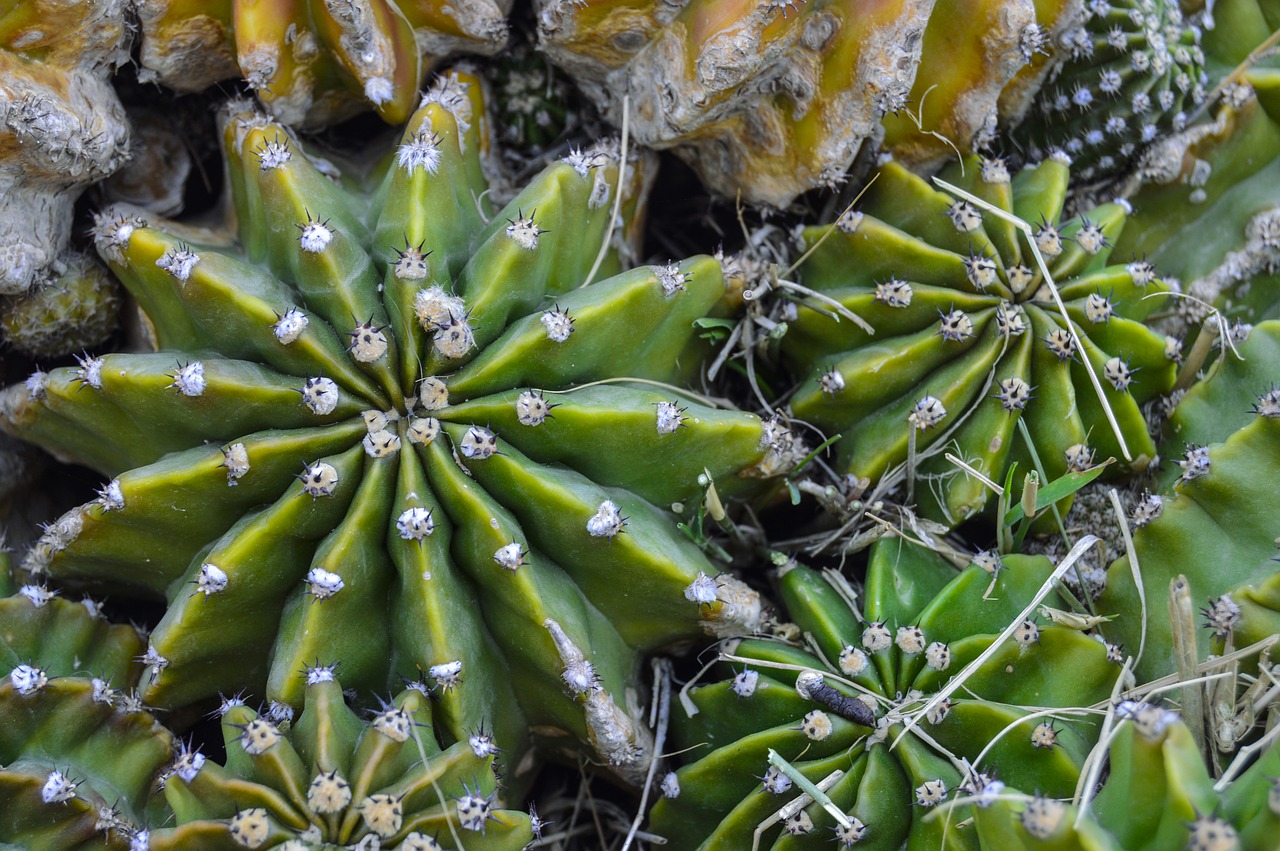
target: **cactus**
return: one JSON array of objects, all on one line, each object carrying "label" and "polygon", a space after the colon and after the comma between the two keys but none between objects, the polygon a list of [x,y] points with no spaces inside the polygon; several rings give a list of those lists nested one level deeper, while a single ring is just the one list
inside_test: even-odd
[{"label": "cactus", "polygon": [[80,189],[117,169],[129,155],[129,132],[123,109],[106,79],[112,69],[128,58],[128,35],[123,0],[104,0],[92,3],[68,3],[57,0],[32,0],[21,3],[6,3],[0,14],[0,195],[5,198],[0,218],[0,294],[23,293],[50,274],[63,272],[62,254],[70,238],[73,205]]},{"label": "cactus", "polygon": [[[1139,405],[1172,387],[1178,344],[1140,323],[1160,300],[1144,297],[1164,291],[1149,263],[1116,257],[1109,247],[1124,226],[1126,212],[1122,204],[1107,204],[1068,220],[1061,219],[1070,169],[1058,156],[1011,177],[1001,160],[968,161],[964,176],[946,175],[961,188],[1036,227],[1034,238],[1071,320],[1068,326],[1032,253],[1030,239],[994,213],[935,189],[894,163],[887,164],[865,194],[860,211],[845,213],[835,225],[805,228],[802,243],[813,250],[800,269],[803,283],[841,306],[842,317],[827,302],[805,301],[782,341],[782,355],[800,382],[790,402],[795,415],[843,438],[837,446],[841,471],[867,483],[900,472],[916,446],[917,492],[924,513],[954,524],[980,511],[991,497],[988,487],[942,458],[950,451],[993,481],[1002,482],[1012,461],[1049,481],[1109,457],[1126,458],[1098,398],[1103,393],[1126,444],[1130,468],[1142,469],[1156,453]],[[869,324],[874,333],[850,322],[850,312]]]},{"label": "cactus", "polygon": [[1086,3],[1050,47],[1057,60],[1029,115],[1013,132],[1013,141],[1036,160],[1056,149],[1066,150],[1076,161],[1075,179],[1086,181],[1108,176],[1127,166],[1143,148],[1172,131],[1183,131],[1190,115],[1206,98],[1205,56],[1200,46],[1200,28],[1186,21],[1177,0],[1098,0]]},{"label": "cactus", "polygon": [[62,599],[41,585],[13,586],[7,555],[0,555],[0,660],[5,676],[0,682],[0,842],[23,848],[99,848],[128,849],[134,830],[145,821],[144,808],[157,776],[173,755],[170,736],[126,691],[135,685],[142,668],[136,661],[144,645],[132,627],[107,624],[92,601],[77,603]]},{"label": "cactus", "polygon": [[[1180,460],[1169,459],[1179,476],[1168,492],[1146,497],[1135,510],[1133,542],[1147,601],[1145,651],[1134,669],[1139,678],[1153,679],[1179,670],[1175,642],[1179,637],[1170,617],[1170,585],[1177,582],[1188,605],[1204,606],[1204,628],[1196,629],[1195,659],[1203,659],[1208,652],[1221,652],[1224,641],[1232,640],[1238,648],[1280,631],[1280,615],[1273,600],[1277,583],[1275,508],[1280,494],[1280,397],[1270,379],[1275,365],[1262,360],[1275,351],[1280,330],[1274,322],[1257,327],[1243,348],[1249,360],[1240,363],[1229,354],[1209,379],[1190,390],[1171,418],[1171,443],[1180,447]],[[1108,636],[1134,653],[1142,642],[1142,619],[1128,616],[1141,608],[1130,562],[1126,556],[1112,565],[1097,608],[1104,613],[1126,613],[1104,627]],[[1251,420],[1237,429],[1241,416]],[[1207,444],[1183,443],[1199,439]]]},{"label": "cactus", "polygon": [[974,828],[981,838],[982,851],[1033,851],[1052,848],[1085,851],[1151,851],[1176,848],[1191,851],[1265,851],[1274,847],[1276,831],[1280,829],[1280,801],[1275,778],[1280,768],[1280,748],[1273,744],[1237,778],[1213,783],[1189,730],[1172,711],[1160,706],[1126,701],[1117,708],[1118,725],[1107,751],[1111,774],[1084,814],[1077,805],[1038,795],[1011,795],[975,810]]},{"label": "cactus", "polygon": [[285,124],[319,126],[371,109],[389,123],[400,124],[411,115],[425,73],[446,56],[461,51],[491,55],[502,49],[507,39],[506,15],[511,0],[469,0],[463,4],[434,0],[136,0],[142,33],[141,56],[143,75],[181,91],[199,91],[225,79],[243,77],[276,118]]},{"label": "cactus", "polygon": [[[783,207],[801,191],[838,182],[864,143],[882,137],[899,158],[920,165],[940,165],[952,149],[935,132],[967,151],[993,141],[998,113],[1016,113],[1043,73],[1042,44],[1060,25],[1069,2],[897,2],[879,5],[851,0],[830,3],[758,2],[669,4],[628,0],[539,0],[538,23],[542,48],[577,82],[616,126],[622,123],[623,93],[630,93],[629,127],[641,143],[674,150],[690,163],[715,192]],[[904,107],[919,114],[922,125],[904,114]]]},{"label": "cactus", "polygon": [[1206,304],[1180,299],[1176,305],[1186,321],[1200,322],[1213,304],[1248,322],[1280,317],[1280,125],[1280,77],[1272,60],[1256,63],[1249,58],[1252,50],[1262,47],[1279,23],[1270,4],[1249,0],[1223,0],[1212,5],[1214,27],[1204,34],[1204,51],[1214,92],[1212,110],[1185,130],[1154,145],[1139,162],[1138,182],[1129,196],[1134,209],[1132,224],[1117,240],[1117,251],[1148,257],[1166,274],[1182,281],[1184,290]]},{"label": "cactus", "polygon": [[[1052,709],[1085,706],[1106,698],[1118,671],[1103,643],[1072,629],[1025,620],[1022,613],[1053,571],[1050,561],[1040,557],[980,555],[961,572],[937,554],[894,538],[876,543],[871,553],[861,613],[852,606],[853,591],[843,579],[797,566],[784,567],[779,590],[796,625],[789,628],[793,641],[750,639],[728,648],[730,660],[717,665],[724,680],[692,689],[690,716],[673,707],[674,751],[691,761],[666,778],[648,830],[665,836],[672,849],[749,848],[758,825],[764,826],[762,847],[787,848],[806,843],[829,847],[833,837],[842,848],[860,841],[877,848],[974,848],[973,835],[956,824],[967,816],[958,811],[950,821],[925,819],[930,809],[967,792],[995,795],[1000,783],[1043,790],[1048,795],[1070,795],[1096,732],[1092,720]],[[769,753],[774,752],[813,784],[842,772],[825,791],[847,824],[816,804],[797,803],[802,789]],[[790,804],[782,824],[766,818]],[[1053,591],[1045,605],[1062,605]]]},{"label": "cactus", "polygon": [[120,299],[117,284],[102,266],[89,256],[78,254],[65,255],[66,270],[46,283],[40,284],[27,293],[0,300],[0,338],[16,350],[32,356],[54,356],[87,349],[104,341],[117,325]]},{"label": "cactus", "polygon": [[442,752],[430,734],[431,704],[428,685],[416,682],[365,721],[347,705],[332,667],[308,668],[303,710],[299,715],[255,712],[238,699],[224,699],[219,713],[227,756],[225,765],[218,765],[194,748],[183,748],[167,774],[163,795],[173,814],[172,825],[138,836],[134,846],[149,851],[283,847],[293,849],[348,848],[416,851],[448,848],[501,851],[519,851],[534,837],[529,815],[500,808],[493,767],[496,744],[482,729]]},{"label": "cactus", "polygon": [[[545,169],[503,211],[489,215],[481,163],[489,126],[474,78],[453,74],[433,89],[366,193],[353,170],[330,179],[283,128],[252,112],[231,114],[224,134],[240,230],[239,251],[183,242],[165,228],[122,213],[103,214],[97,246],[147,315],[161,353],[106,355],[34,377],[4,392],[5,428],[112,476],[96,501],[71,511],[27,554],[26,569],[67,580],[165,595],[169,609],[151,636],[142,694],[153,706],[179,706],[245,686],[296,708],[316,655],[341,663],[347,687],[380,692],[398,675],[434,680],[436,731],[451,742],[484,725],[509,754],[509,767],[525,766],[531,725],[548,734],[549,746],[583,744],[632,780],[650,758],[634,683],[641,654],[703,635],[751,630],[760,618],[759,596],[713,566],[662,507],[700,493],[699,475],[727,480],[766,457],[777,430],[750,414],[709,408],[665,385],[699,318],[718,303],[725,289],[717,262],[704,257],[617,273],[635,229],[649,165],[632,159],[621,175],[617,156],[603,149],[577,152]],[[623,212],[595,279],[591,274],[617,202]]]}]

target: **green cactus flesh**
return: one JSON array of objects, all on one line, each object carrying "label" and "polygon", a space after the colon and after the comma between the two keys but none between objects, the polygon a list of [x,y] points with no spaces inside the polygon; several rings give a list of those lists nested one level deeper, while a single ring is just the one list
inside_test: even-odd
[{"label": "green cactus flesh", "polygon": [[[1001,160],[968,161],[964,178],[947,171],[948,181],[1035,226],[1035,238],[1070,318],[1070,326],[1059,311],[1026,238],[1006,220],[938,190],[891,162],[865,193],[860,211],[843,214],[836,226],[806,227],[803,242],[814,249],[801,268],[802,282],[871,324],[871,334],[817,301],[802,304],[782,343],[782,355],[800,382],[790,404],[797,416],[842,439],[837,446],[842,471],[873,482],[905,465],[913,434],[918,456],[916,494],[925,513],[953,524],[981,510],[989,501],[990,489],[943,458],[951,452],[992,480],[1001,483],[1011,461],[1025,471],[1039,468],[1044,482],[1123,453],[1083,361],[1086,357],[1119,427],[1134,468],[1142,469],[1156,453],[1139,404],[1169,389],[1175,377],[1176,343],[1142,325],[1164,288],[1146,262],[1116,263],[1109,246],[1126,221],[1124,207],[1111,203],[1061,222],[1069,169],[1059,158],[1051,158],[1010,178]],[[1037,452],[1033,457],[1018,430],[1021,418]]]},{"label": "green cactus flesh", "polygon": [[[836,843],[886,849],[977,848],[974,832],[961,826],[966,807],[949,819],[927,819],[930,809],[964,793],[997,794],[996,782],[1070,796],[1096,731],[1093,720],[1053,708],[1084,707],[1107,698],[1118,670],[1102,641],[1068,628],[1018,619],[1053,569],[1045,558],[982,554],[962,572],[932,552],[894,538],[874,546],[860,613],[851,604],[852,588],[842,580],[793,566],[780,578],[780,592],[805,644],[752,638],[729,648],[734,658],[717,666],[724,680],[692,689],[688,697],[697,713],[688,715],[673,704],[673,750],[691,761],[666,778],[649,827],[675,849],[750,848],[758,825],[800,796],[800,788],[766,761],[771,748],[814,784],[842,771],[826,792],[850,824],[840,826],[820,805],[796,806],[782,825],[772,821],[764,830],[762,848],[830,847]],[[938,693],[965,670],[963,685],[946,695]],[[1058,605],[1056,592],[1046,596],[1046,605]]]},{"label": "green cactus flesh", "polygon": [[136,0],[142,38],[140,57],[144,72],[181,91],[198,91],[225,79],[243,77],[275,117],[287,124],[324,125],[371,108],[388,122],[399,124],[412,114],[422,77],[435,64],[453,52],[495,54],[506,44],[508,0],[473,0],[460,4],[426,0]]},{"label": "green cactus flesh", "polygon": [[0,558],[0,614],[0,669],[7,673],[0,682],[0,842],[33,849],[128,848],[134,830],[146,820],[144,808],[156,779],[173,754],[170,736],[129,692],[138,680],[143,642],[131,627],[106,624],[93,604],[68,601],[35,584],[17,588],[10,582],[7,555]]},{"label": "green cactus flesh", "polygon": [[1030,117],[1014,131],[1014,140],[1035,159],[1062,148],[1076,160],[1076,179],[1087,180],[1109,175],[1129,163],[1141,149],[1172,130],[1183,130],[1191,113],[1205,100],[1205,56],[1199,44],[1200,29],[1187,23],[1176,0],[1093,0],[1084,4],[1077,19],[1058,36],[1051,50],[1061,59],[1040,91]]},{"label": "green cactus flesh", "polygon": [[1275,778],[1280,766],[1280,748],[1273,744],[1247,769],[1218,792],[1188,728],[1171,710],[1155,705],[1125,702],[1116,708],[1119,722],[1107,750],[1109,773],[1105,784],[1083,813],[1079,805],[1036,794],[1011,794],[985,807],[975,808],[974,826],[984,851],[1161,851],[1180,848],[1189,851],[1270,851],[1280,828],[1280,791]]},{"label": "green cactus flesh", "polygon": [[298,716],[260,715],[235,699],[224,701],[220,711],[227,756],[225,765],[218,765],[196,750],[183,748],[167,776],[163,794],[173,814],[172,826],[148,832],[137,845],[147,851],[179,851],[196,847],[211,851],[277,847],[291,851],[337,847],[361,849],[519,851],[534,837],[529,815],[500,808],[492,762],[497,750],[491,737],[479,728],[468,739],[442,751],[430,734],[431,704],[427,686],[415,683],[366,721],[348,706],[331,667],[308,668],[303,710]]},{"label": "green cactus flesh", "polygon": [[[555,744],[583,743],[635,780],[649,756],[632,686],[642,654],[703,635],[751,631],[760,617],[759,596],[713,566],[662,506],[701,493],[700,474],[727,479],[768,456],[765,425],[753,415],[705,407],[656,382],[671,375],[698,319],[723,296],[720,268],[710,257],[622,272],[614,249],[588,283],[619,189],[618,161],[604,150],[576,153],[550,166],[486,224],[480,156],[488,129],[476,85],[455,74],[431,90],[371,194],[325,176],[282,128],[255,114],[232,115],[225,134],[244,254],[184,242],[129,215],[103,217],[97,245],[152,323],[160,354],[110,354],[33,378],[5,392],[6,428],[113,476],[97,500],[69,513],[27,554],[26,569],[70,580],[164,594],[170,607],[151,636],[142,693],[147,703],[171,708],[244,686],[296,707],[302,699],[304,664],[339,661],[348,688],[383,690],[398,676],[433,678],[437,734],[454,741],[484,723],[519,766],[534,724]],[[626,246],[645,181],[643,159],[624,170],[622,214],[613,238]]]},{"label": "green cactus flesh", "polygon": [[[1190,390],[1171,420],[1181,459],[1170,458],[1168,463],[1181,473],[1166,493],[1146,497],[1135,511],[1133,545],[1146,599],[1145,651],[1134,669],[1139,678],[1150,680],[1177,671],[1168,601],[1171,583],[1185,576],[1192,602],[1204,606],[1204,628],[1196,629],[1197,658],[1220,651],[1228,635],[1239,648],[1280,632],[1280,564],[1276,562],[1277,528],[1275,507],[1280,499],[1280,393],[1271,382],[1275,362],[1236,362],[1230,354],[1205,383]],[[1134,616],[1142,605],[1127,555],[1109,567],[1106,586],[1097,604],[1100,612],[1123,615],[1105,626],[1106,634],[1135,654],[1142,643],[1142,619]],[[1275,322],[1259,326],[1242,347],[1249,357],[1264,358],[1276,349],[1278,333]],[[1184,442],[1196,438],[1222,441],[1200,445]],[[1241,414],[1251,420],[1237,429]]]}]

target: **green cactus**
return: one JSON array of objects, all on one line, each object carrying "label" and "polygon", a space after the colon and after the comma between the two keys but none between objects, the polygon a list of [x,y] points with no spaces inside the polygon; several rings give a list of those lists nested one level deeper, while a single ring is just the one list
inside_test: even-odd
[{"label": "green cactus", "polygon": [[[1070,168],[1057,156],[1011,177],[1001,160],[967,161],[963,177],[951,170],[944,175],[962,189],[1037,227],[1034,236],[1070,318],[1069,328],[1032,254],[1030,239],[998,215],[936,189],[894,163],[887,164],[865,194],[859,211],[845,213],[835,225],[805,228],[802,243],[813,250],[799,270],[804,284],[838,303],[847,315],[839,316],[825,303],[803,303],[782,342],[782,357],[800,381],[790,403],[796,416],[843,438],[837,445],[840,470],[869,483],[903,470],[914,438],[918,461],[915,492],[925,513],[953,525],[983,509],[992,495],[988,487],[943,458],[950,451],[993,481],[1002,482],[1011,461],[1049,481],[1109,457],[1126,457],[1098,399],[1103,392],[1132,460],[1126,467],[1142,469],[1156,453],[1139,405],[1172,387],[1178,344],[1140,323],[1162,300],[1145,297],[1164,291],[1151,266],[1139,260],[1117,263],[1110,245],[1126,223],[1122,204],[1107,204],[1067,221],[1062,219]],[[871,326],[870,332],[849,320],[851,311]],[[1023,424],[1036,454],[1019,431]]]},{"label": "green cactus", "polygon": [[107,848],[127,850],[134,830],[145,821],[144,810],[155,780],[173,755],[170,736],[127,691],[136,685],[142,666],[136,661],[145,646],[133,627],[107,624],[92,602],[76,603],[61,598],[40,585],[13,586],[7,555],[0,555],[0,669],[7,673],[0,683],[0,842],[9,847],[40,849]]},{"label": "green cactus", "polygon": [[262,848],[315,849],[335,847],[411,851],[450,848],[493,851],[520,851],[534,836],[530,815],[501,809],[492,765],[497,745],[482,729],[442,752],[430,734],[431,702],[427,684],[413,684],[366,721],[347,706],[332,667],[308,668],[303,711],[296,717],[262,716],[237,699],[224,700],[220,712],[227,756],[225,765],[217,765],[195,749],[183,748],[167,776],[163,795],[173,814],[172,827],[153,830],[135,840],[138,851]]},{"label": "green cactus", "polygon": [[181,91],[199,91],[223,80],[243,77],[277,119],[288,125],[325,125],[371,108],[393,125],[405,122],[414,109],[420,83],[429,69],[450,54],[461,51],[494,55],[507,41],[506,15],[512,0],[469,0],[465,3],[448,3],[437,0],[157,0],[136,0],[135,7],[141,26],[141,59],[144,75]]},{"label": "green cactus", "polygon": [[1248,322],[1280,317],[1280,167],[1280,72],[1273,57],[1251,64],[1249,53],[1264,44],[1280,25],[1274,4],[1252,0],[1223,0],[1212,5],[1215,26],[1204,34],[1204,53],[1217,98],[1205,119],[1154,146],[1143,156],[1137,173],[1141,183],[1128,195],[1134,209],[1132,224],[1117,240],[1117,251],[1149,257],[1166,275],[1182,280],[1183,290],[1200,301],[1181,299],[1175,305],[1186,322],[1199,323],[1212,304]]},{"label": "green cactus", "polygon": [[62,0],[28,0],[0,5],[0,167],[0,280],[0,294],[22,293],[50,275],[60,273],[72,226],[72,209],[81,189],[118,169],[129,156],[129,129],[123,110],[107,78],[128,56],[128,27],[125,0],[103,0],[91,3],[67,3]]},{"label": "green cactus", "polygon": [[[1280,345],[1280,322],[1260,324],[1242,346],[1243,363],[1228,354],[1208,380],[1190,390],[1171,418],[1170,445],[1182,450],[1168,463],[1179,475],[1169,490],[1146,498],[1135,508],[1133,543],[1147,600],[1145,651],[1134,669],[1139,678],[1150,680],[1179,670],[1168,602],[1171,584],[1184,576],[1191,602],[1204,607],[1205,629],[1197,629],[1195,659],[1219,651],[1229,636],[1238,648],[1280,632],[1280,609],[1274,600],[1280,577],[1277,567],[1275,507],[1280,496],[1280,394],[1270,380],[1275,364],[1266,360]],[[1130,616],[1142,606],[1127,555],[1109,567],[1106,587],[1097,603],[1100,613],[1126,613],[1104,627],[1106,634],[1134,654],[1143,641],[1141,619]]]},{"label": "green cactus", "polygon": [[[852,604],[852,589],[841,579],[796,566],[784,568],[779,590],[795,623],[792,642],[752,639],[728,647],[732,658],[717,666],[724,680],[692,689],[688,697],[698,714],[687,715],[673,704],[673,750],[691,761],[663,781],[664,798],[655,805],[649,830],[667,838],[670,849],[750,848],[758,825],[800,796],[799,785],[767,757],[772,750],[814,784],[844,772],[825,792],[849,823],[842,826],[820,805],[796,806],[782,823],[767,823],[761,848],[831,847],[833,827],[838,845],[880,848],[976,848],[972,832],[943,820],[927,820],[930,809],[966,791],[995,795],[999,782],[1069,796],[1096,733],[1094,720],[1052,709],[1087,706],[1107,697],[1118,670],[1103,643],[1073,629],[1020,619],[1023,611],[1053,572],[1047,558],[981,554],[961,572],[937,554],[895,538],[879,542],[872,550],[860,613]],[[1053,591],[1044,604],[1063,605]]]},{"label": "green cactus", "polygon": [[1235,780],[1213,783],[1189,730],[1172,711],[1156,705],[1126,702],[1116,708],[1120,720],[1107,751],[1110,776],[1082,816],[1078,805],[1042,796],[1008,796],[985,807],[975,808],[974,828],[981,838],[982,851],[1048,851],[1163,851],[1168,848],[1192,851],[1270,851],[1280,826],[1280,792],[1275,779],[1280,769],[1280,748],[1273,744]]},{"label": "green cactus", "polygon": [[[113,476],[96,501],[69,512],[27,555],[25,568],[67,580],[165,595],[169,609],[151,636],[142,694],[151,705],[176,707],[245,686],[296,708],[304,695],[303,667],[321,657],[340,663],[347,687],[381,692],[398,676],[433,678],[436,732],[449,742],[484,724],[523,771],[532,725],[552,748],[585,746],[631,780],[642,774],[650,754],[634,684],[641,655],[703,635],[751,631],[761,617],[758,594],[712,565],[661,506],[699,494],[704,473],[724,482],[767,456],[778,429],[746,413],[709,408],[659,383],[673,372],[699,318],[724,295],[719,265],[706,257],[617,273],[634,231],[649,166],[637,158],[620,175],[616,156],[604,150],[577,152],[545,169],[500,213],[488,215],[481,164],[489,127],[474,78],[454,74],[433,89],[366,193],[350,171],[331,180],[281,127],[252,112],[231,115],[226,140],[243,253],[191,243],[129,215],[105,214],[97,234],[99,249],[150,319],[161,353],[107,355],[34,377],[3,396],[5,428]],[[595,279],[590,276],[618,201],[623,214]]]},{"label": "green cactus", "polygon": [[0,299],[0,339],[16,350],[32,356],[53,356],[82,351],[103,342],[117,325],[120,302],[118,285],[101,265],[87,255],[71,254],[64,257],[67,270],[22,295]]},{"label": "green cactus", "polygon": [[1014,142],[1036,160],[1058,148],[1075,158],[1075,179],[1086,181],[1112,175],[1130,163],[1144,147],[1172,131],[1184,130],[1190,114],[1205,100],[1205,56],[1199,44],[1200,29],[1186,21],[1177,0],[1093,0],[1080,9],[1075,20],[1055,40],[1051,49],[1058,58],[1029,115],[1013,132]]},{"label": "green cactus", "polygon": [[[715,192],[782,207],[806,189],[839,182],[864,142],[881,137],[900,160],[938,166],[953,150],[937,133],[968,152],[992,141],[999,113],[1014,113],[1035,87],[1044,57],[1037,55],[1070,4],[1053,0],[1038,3],[953,0],[877,3],[852,0],[824,3],[697,0],[681,4],[627,0],[538,0],[539,43],[616,125],[622,124],[623,94],[629,94],[629,128],[641,143],[671,149],[688,161]],[[918,112],[922,125],[906,115]]]}]

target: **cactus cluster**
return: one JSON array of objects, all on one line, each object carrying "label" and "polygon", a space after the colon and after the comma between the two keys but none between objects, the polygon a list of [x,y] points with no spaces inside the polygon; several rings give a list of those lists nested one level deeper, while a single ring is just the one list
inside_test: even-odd
[{"label": "cactus cluster", "polygon": [[[888,851],[1272,849],[1280,824],[1277,653],[1280,619],[1280,69],[1278,0],[537,0],[521,9],[510,0],[29,0],[0,7],[0,494],[0,846],[37,849],[494,849],[661,846],[677,849],[879,848]],[[419,86],[441,58],[474,57]],[[662,149],[686,160],[688,169],[657,171]],[[4,525],[21,553],[9,564]]]}]

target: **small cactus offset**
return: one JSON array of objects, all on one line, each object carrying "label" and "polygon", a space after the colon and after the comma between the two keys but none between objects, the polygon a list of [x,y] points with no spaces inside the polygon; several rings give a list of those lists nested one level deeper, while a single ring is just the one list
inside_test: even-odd
[{"label": "small cactus offset", "polygon": [[803,283],[831,301],[805,301],[782,341],[782,357],[800,382],[790,402],[796,416],[843,438],[837,445],[840,471],[866,483],[916,470],[915,495],[925,513],[953,525],[982,510],[992,495],[987,485],[944,458],[949,452],[994,482],[1002,482],[1011,462],[1051,480],[1113,457],[1142,470],[1156,454],[1140,405],[1173,386],[1179,343],[1142,325],[1164,288],[1151,265],[1137,258],[1116,257],[1110,247],[1125,223],[1126,207],[1111,202],[1069,219],[1063,213],[1070,171],[1064,156],[1055,156],[1012,175],[1001,159],[967,159],[963,175],[951,168],[943,176],[961,190],[1034,227],[1029,236],[996,212],[936,188],[892,162],[865,193],[859,210],[844,213],[835,225],[804,229],[803,246],[813,249],[799,270]]},{"label": "small cactus offset", "polygon": [[0,654],[0,812],[0,842],[10,847],[63,849],[82,848],[128,849],[135,830],[146,822],[145,807],[155,781],[172,756],[171,738],[131,693],[141,671],[142,640],[132,627],[107,624],[92,601],[70,602],[40,585],[15,586],[10,577],[8,557],[0,554]]},{"label": "small cactus offset", "polygon": [[141,25],[141,59],[143,74],[180,91],[199,91],[225,79],[242,77],[279,121],[291,125],[325,125],[371,108],[390,123],[401,124],[413,112],[420,82],[431,67],[455,51],[494,55],[507,43],[506,15],[512,0],[469,0],[460,4],[437,0],[136,0],[136,9]]},{"label": "small cactus offset", "polygon": [[1036,160],[1057,149],[1066,150],[1076,161],[1075,177],[1082,182],[1110,176],[1131,162],[1148,145],[1172,131],[1183,131],[1190,116],[1206,99],[1205,55],[1200,46],[1200,28],[1186,21],[1177,0],[1089,0],[1049,47],[1058,60],[1035,101],[1031,116],[1013,131],[1014,142]]},{"label": "small cactus offset", "polygon": [[[857,592],[842,579],[797,566],[784,566],[779,588],[791,618],[790,641],[751,639],[725,647],[730,659],[717,666],[724,680],[692,689],[688,697],[698,714],[687,715],[673,704],[674,748],[690,762],[666,777],[648,830],[664,836],[672,849],[750,848],[757,834],[763,847],[978,848],[962,810],[949,819],[929,818],[931,810],[956,798],[996,796],[1003,785],[1037,789],[1054,796],[1071,795],[1096,733],[1096,721],[1054,709],[1087,706],[1106,698],[1119,671],[1106,644],[1084,633],[1021,614],[1053,571],[1047,558],[980,554],[960,573],[939,555],[896,538],[874,545],[860,611],[850,603]],[[832,806],[814,802],[805,781],[823,788]],[[1063,605],[1053,591],[1043,601],[1050,606]]]},{"label": "small cactus offset", "polygon": [[90,256],[70,253],[63,257],[65,271],[34,287],[29,292],[0,299],[0,339],[19,352],[38,357],[47,357],[82,351],[102,343],[116,327],[120,305],[119,287],[103,266]]},{"label": "small cactus offset", "polygon": [[4,391],[4,427],[112,476],[97,500],[70,512],[30,551],[23,565],[33,573],[166,596],[169,609],[151,636],[142,695],[153,705],[175,707],[245,686],[296,708],[303,699],[304,667],[320,657],[340,663],[347,687],[381,692],[399,676],[432,681],[436,734],[455,742],[482,725],[494,732],[509,769],[523,764],[533,726],[555,747],[586,747],[634,781],[651,756],[634,683],[642,655],[681,641],[753,630],[761,617],[759,595],[713,566],[662,506],[700,494],[699,475],[728,479],[767,458],[773,429],[753,415],[707,407],[666,385],[700,318],[724,296],[720,266],[707,257],[619,272],[640,214],[649,164],[600,149],[574,153],[544,170],[500,213],[488,211],[481,161],[490,128],[474,78],[453,74],[434,87],[368,188],[309,155],[282,127],[251,111],[230,114],[225,136],[240,236],[238,250],[189,243],[126,212],[107,213],[98,228],[98,247],[145,312],[161,352],[88,358]]},{"label": "small cactus offset", "polygon": [[90,3],[67,3],[60,0],[29,0],[0,7],[0,198],[0,294],[21,293],[66,267],[62,257],[71,235],[72,207],[81,188],[119,169],[129,155],[129,129],[123,109],[106,77],[129,56],[125,0],[102,0]]},{"label": "small cactus offset", "polygon": [[484,729],[442,751],[430,733],[431,705],[428,685],[416,682],[365,720],[347,706],[332,667],[318,666],[308,669],[302,713],[257,713],[238,699],[224,699],[220,711],[227,756],[225,765],[218,765],[197,750],[184,747],[166,775],[163,795],[173,814],[171,825],[136,836],[134,848],[140,851],[265,848],[316,849],[339,847],[359,849],[519,851],[534,838],[533,824],[528,814],[502,809],[492,763],[498,747]]}]

